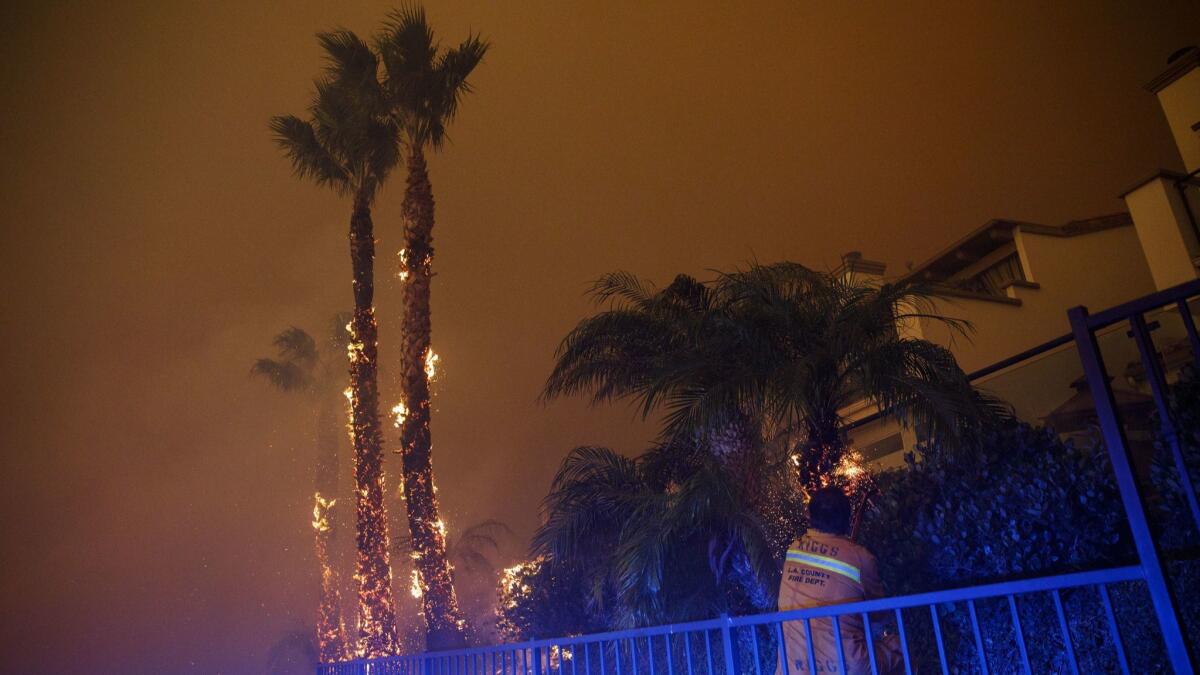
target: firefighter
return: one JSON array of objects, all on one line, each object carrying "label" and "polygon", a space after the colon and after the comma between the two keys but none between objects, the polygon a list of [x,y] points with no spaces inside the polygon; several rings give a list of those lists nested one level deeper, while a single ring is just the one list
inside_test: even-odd
[{"label": "firefighter", "polygon": [[[876,560],[872,554],[848,538],[851,515],[850,501],[840,488],[828,487],[813,492],[809,504],[809,528],[805,535],[791,544],[786,556],[779,594],[779,610],[783,611],[862,601],[882,597],[884,592],[877,570]],[[777,674],[812,675],[819,673],[842,673],[832,620],[826,617],[810,620],[815,664],[810,665],[804,621],[790,621],[783,624],[788,670],[784,671],[782,661]],[[866,639],[861,616],[838,617],[847,675],[862,675],[871,673]],[[876,664],[879,674],[890,674],[903,665],[896,636],[889,636],[875,645]]]}]

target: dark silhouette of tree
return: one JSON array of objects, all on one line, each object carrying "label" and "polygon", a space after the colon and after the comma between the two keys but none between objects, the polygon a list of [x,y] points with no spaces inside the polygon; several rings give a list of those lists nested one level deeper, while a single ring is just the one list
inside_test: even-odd
[{"label": "dark silhouette of tree", "polygon": [[270,648],[267,658],[267,675],[297,675],[301,673],[313,673],[319,664],[317,647],[313,644],[310,630],[297,630],[288,632]]},{"label": "dark silhouette of tree", "polygon": [[390,566],[383,470],[383,446],[378,409],[377,362],[377,325],[373,307],[375,246],[371,209],[377,192],[400,158],[400,135],[385,107],[384,92],[377,79],[378,60],[367,44],[349,31],[335,31],[317,35],[327,58],[326,74],[316,82],[316,91],[307,120],[294,116],[276,116],[269,124],[277,142],[291,160],[295,173],[352,199],[349,234],[354,301],[349,341],[351,422],[355,461],[357,560],[355,578],[358,588],[359,655],[370,658],[395,653],[397,644]]},{"label": "dark silhouette of tree", "polygon": [[[615,629],[699,619],[726,613],[740,614],[767,611],[772,606],[778,573],[765,524],[751,507],[744,485],[725,470],[720,461],[708,452],[660,446],[636,458],[628,458],[603,447],[577,447],[564,460],[545,501],[546,521],[535,535],[532,553],[550,576],[579,580],[586,593],[587,613],[591,620]],[[765,479],[753,482],[759,487],[773,480],[788,480],[789,472],[779,470],[786,457],[758,466]]]},{"label": "dark silhouette of tree", "polygon": [[593,604],[614,603],[621,609],[612,620],[625,625],[678,620],[716,611],[762,611],[772,607],[777,571],[774,563],[801,529],[805,493],[825,484],[848,484],[863,468],[847,464],[843,409],[863,399],[878,405],[882,414],[942,439],[971,436],[1005,410],[973,389],[947,348],[901,334],[897,326],[917,319],[941,324],[964,335],[970,326],[934,312],[935,290],[911,283],[872,284],[810,270],[797,264],[781,263],[721,274],[707,283],[681,274],[662,291],[624,272],[598,279],[591,293],[606,308],[579,323],[561,343],[543,398],[589,393],[594,404],[623,399],[635,403],[643,416],[663,415],[659,445],[634,461],[597,447],[576,449],[564,462],[546,502],[548,521],[535,537],[535,549],[549,565],[583,565],[593,586]]},{"label": "dark silhouette of tree", "polygon": [[340,428],[337,411],[345,371],[337,365],[344,356],[348,339],[345,325],[349,316],[341,314],[334,317],[332,328],[324,350],[319,348],[315,340],[304,330],[293,327],[278,334],[273,341],[278,353],[277,358],[260,358],[252,367],[252,374],[264,377],[279,391],[303,395],[316,411],[316,455],[312,523],[315,535],[316,556],[320,567],[321,582],[320,601],[316,631],[321,662],[329,662],[348,659],[349,652],[342,613],[337,570],[330,560],[329,549],[336,536],[336,521],[331,512],[336,504],[339,475],[338,453]]},{"label": "dark silhouette of tree", "polygon": [[704,446],[735,474],[750,473],[757,449],[770,442],[796,443],[795,459],[807,488],[819,486],[831,475],[847,448],[841,410],[863,399],[877,405],[882,414],[938,438],[954,438],[974,432],[983,421],[1005,413],[999,404],[974,390],[948,349],[928,341],[902,335],[897,326],[916,320],[938,323],[965,337],[970,325],[935,312],[936,289],[908,282],[875,284],[815,271],[793,263],[751,266],[704,283],[682,274],[662,291],[626,273],[607,274],[594,285],[593,294],[598,303],[612,303],[605,310],[580,322],[561,343],[543,397],[590,393],[594,404],[619,399],[636,402],[644,416],[664,412],[663,443]]},{"label": "dark silhouette of tree", "polygon": [[440,51],[422,8],[413,5],[393,13],[375,44],[384,68],[383,91],[393,119],[403,136],[408,176],[402,208],[404,227],[404,248],[401,255],[404,305],[401,353],[401,378],[402,390],[400,435],[403,470],[402,477],[415,564],[424,590],[422,598],[427,628],[427,644],[430,649],[447,649],[465,646],[466,623],[455,596],[434,487],[431,452],[429,376],[435,357],[431,347],[430,293],[433,255],[434,198],[425,160],[425,149],[440,149],[445,139],[445,127],[455,116],[462,96],[470,91],[467,78],[484,56],[488,45],[475,35],[453,48]]}]

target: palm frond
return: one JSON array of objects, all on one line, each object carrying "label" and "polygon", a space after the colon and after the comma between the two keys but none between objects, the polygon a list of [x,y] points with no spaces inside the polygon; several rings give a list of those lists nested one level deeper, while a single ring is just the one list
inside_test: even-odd
[{"label": "palm frond", "polygon": [[318,42],[326,54],[326,75],[333,81],[349,86],[354,89],[377,86],[378,58],[367,43],[349,30],[341,29],[316,34]]},{"label": "palm frond", "polygon": [[261,358],[256,361],[251,369],[251,375],[264,377],[275,387],[283,391],[290,392],[306,390],[310,384],[309,376],[299,365],[293,362],[284,362]]},{"label": "palm frond", "polygon": [[303,179],[311,179],[319,185],[332,187],[337,192],[344,193],[350,189],[349,174],[345,169],[318,139],[312,124],[294,116],[274,116],[269,123],[277,144],[281,147],[292,164],[295,175]]},{"label": "palm frond", "polygon": [[315,365],[319,359],[318,349],[315,340],[304,330],[293,326],[281,332],[272,340],[281,358],[308,367]]}]

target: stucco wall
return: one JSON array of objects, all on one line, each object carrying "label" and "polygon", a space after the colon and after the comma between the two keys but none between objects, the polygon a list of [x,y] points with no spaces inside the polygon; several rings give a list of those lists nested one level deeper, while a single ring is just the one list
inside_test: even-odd
[{"label": "stucco wall", "polygon": [[966,298],[950,298],[937,302],[941,314],[967,320],[975,327],[969,338],[954,336],[944,327],[929,320],[922,320],[916,334],[951,348],[964,371],[971,372],[1068,332],[1067,309],[1081,304],[1098,311],[1154,291],[1155,285],[1133,227],[1120,227],[1067,238],[1017,231],[1015,239],[1028,280],[1039,284],[1039,288],[1012,287],[1009,294],[1022,302],[1018,305]]},{"label": "stucco wall", "polygon": [[1200,135],[1190,127],[1200,121],[1200,67],[1192,70],[1158,93],[1158,97],[1188,172],[1200,169]]},{"label": "stucco wall", "polygon": [[1134,219],[1140,244],[1148,261],[1158,289],[1167,288],[1196,278],[1197,270],[1191,259],[1200,251],[1200,246],[1191,227],[1182,198],[1172,181],[1162,178],[1156,178],[1147,182],[1123,197]]}]

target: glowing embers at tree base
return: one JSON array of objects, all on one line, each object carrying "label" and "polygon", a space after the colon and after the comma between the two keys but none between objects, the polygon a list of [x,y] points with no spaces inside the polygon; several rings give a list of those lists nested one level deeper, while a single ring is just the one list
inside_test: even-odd
[{"label": "glowing embers at tree base", "polygon": [[331,511],[337,499],[325,499],[319,492],[314,494],[313,520],[312,525],[316,541],[316,550],[321,576],[321,593],[317,629],[318,647],[320,660],[324,663],[344,660],[350,657],[345,627],[340,610],[340,593],[337,575],[329,556]]}]

